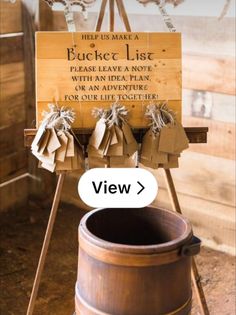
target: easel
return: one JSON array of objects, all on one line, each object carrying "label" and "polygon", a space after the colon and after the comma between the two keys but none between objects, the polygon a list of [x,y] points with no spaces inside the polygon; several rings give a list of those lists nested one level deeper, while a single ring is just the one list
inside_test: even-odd
[{"label": "easel", "polygon": [[[48,223],[36,273],[31,294],[30,301],[28,306],[27,315],[32,315],[34,310],[36,300],[42,274],[44,268],[45,262],[54,225],[60,200],[64,181],[67,172],[63,172],[59,176]],[[208,315],[209,312],[197,267],[194,258],[192,261],[192,271],[191,276],[194,287],[202,315]],[[131,32],[131,29],[126,11],[124,5],[123,0],[109,0],[109,30],[114,32],[115,14],[115,3],[116,3],[120,17],[123,22],[127,32]],[[165,169],[164,172],[167,186],[173,209],[182,215],[182,213],[173,181],[171,173],[169,169]],[[204,128],[185,128],[185,130],[191,143],[202,143],[206,142],[206,134],[209,129],[202,127]],[[108,0],[102,0],[101,6],[95,30],[98,32],[102,30],[101,29],[105,14]],[[75,134],[82,136],[82,144],[87,145],[89,136],[91,134],[91,130],[74,130]],[[25,145],[29,147],[36,132],[36,130],[25,129]],[[139,130],[134,132],[138,141],[141,142],[144,130]]]}]

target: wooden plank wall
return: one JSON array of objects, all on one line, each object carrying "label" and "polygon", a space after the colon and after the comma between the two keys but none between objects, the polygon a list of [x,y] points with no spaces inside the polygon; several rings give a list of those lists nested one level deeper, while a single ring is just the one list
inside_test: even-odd
[{"label": "wooden plank wall", "polygon": [[[27,128],[35,127],[36,120],[36,116],[35,105],[36,104],[35,93],[35,32],[38,26],[37,21],[39,7],[39,1],[36,0],[33,2],[29,0],[24,0],[23,11],[23,19],[24,41],[24,49],[25,71],[25,105],[27,109]],[[29,201],[48,204],[52,202],[52,197],[54,193],[55,189],[56,179],[56,175],[44,170],[38,168],[38,162],[36,158],[32,155],[28,149],[29,156],[28,157],[28,171],[30,175],[29,192]]]},{"label": "wooden plank wall", "polygon": [[[216,18],[210,17],[188,17],[174,16],[173,21],[178,31],[183,33],[183,85],[184,89],[183,102],[183,121],[185,126],[209,126],[208,145],[191,145],[190,149],[184,153],[180,163],[180,168],[173,171],[173,177],[184,214],[190,218],[193,224],[195,233],[199,235],[207,245],[227,252],[234,253],[235,241],[235,218],[234,214],[235,202],[235,118],[235,105],[234,97],[235,93],[234,50],[235,31],[233,18],[225,18],[220,21]],[[132,15],[130,19],[132,31],[167,31],[160,16]],[[195,117],[191,109],[192,95],[195,91],[206,91],[212,97],[211,112],[210,117]],[[63,196],[63,200],[77,205],[82,208],[89,209],[78,199],[77,188],[78,179],[81,175],[78,171],[67,177]],[[159,182],[160,188],[158,197],[154,204],[158,206],[171,207],[168,196],[162,170],[153,171]],[[49,25],[43,18],[42,23],[44,30],[66,30],[66,23],[62,12],[50,12],[51,16]],[[90,13],[86,22],[80,13],[75,13],[77,30],[84,31],[93,31],[96,23],[96,13]],[[120,31],[124,30],[117,19],[115,30]],[[103,31],[107,30],[108,22],[105,18]]]},{"label": "wooden plank wall", "polygon": [[1,203],[0,210],[6,210],[15,206],[25,204],[28,196],[28,178],[24,177],[16,181],[12,179],[23,175],[28,172],[28,168],[27,153],[23,143],[23,130],[26,125],[25,90],[24,61],[24,45],[22,23],[22,7],[21,2],[17,0],[15,4],[8,2],[0,1],[0,8],[0,74],[1,78],[0,109],[0,163],[1,167],[0,174],[0,184],[1,182],[0,195]]},{"label": "wooden plank wall", "polygon": [[24,148],[24,129],[33,127],[35,123],[35,102],[34,57],[34,35],[35,27],[33,19],[26,7],[23,1],[17,0],[15,3],[0,1],[0,79],[1,83],[0,90],[0,193],[0,211],[4,211],[21,206],[26,206],[30,197],[44,199],[49,198],[54,190],[55,176],[45,171],[39,171],[37,165],[36,159],[29,154],[29,150]]}]

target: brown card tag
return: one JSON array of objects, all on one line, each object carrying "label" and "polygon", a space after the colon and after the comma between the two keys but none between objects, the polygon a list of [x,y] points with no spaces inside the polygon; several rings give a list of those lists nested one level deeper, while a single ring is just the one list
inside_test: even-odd
[{"label": "brown card tag", "polygon": [[61,145],[56,133],[55,129],[53,128],[51,128],[50,138],[49,138],[47,146],[47,149],[49,153],[55,152]]},{"label": "brown card tag", "polygon": [[43,154],[46,149],[50,136],[50,129],[46,129],[44,134],[43,137],[43,138],[40,142],[40,144],[38,148],[38,152],[41,156]]},{"label": "brown card tag", "polygon": [[174,155],[172,155],[172,154],[168,156],[168,163],[161,165],[165,168],[164,169],[174,168],[178,168],[179,167],[179,163],[178,160],[179,156],[178,154]]},{"label": "brown card tag", "polygon": [[180,123],[177,122],[175,126],[176,130],[176,138],[175,142],[174,153],[181,153],[181,152],[189,147],[189,141],[187,136],[183,127]]},{"label": "brown card tag", "polygon": [[122,129],[124,136],[125,139],[127,144],[132,143],[136,141],[134,137],[130,127],[127,123],[123,123],[122,125]]},{"label": "brown card tag", "polygon": [[113,156],[111,157],[110,158],[110,167],[115,168],[134,168],[135,166],[135,161],[132,157],[118,156]]},{"label": "brown card tag", "polygon": [[53,173],[55,171],[56,163],[51,164],[42,162],[40,167],[45,169]]},{"label": "brown card tag", "polygon": [[96,147],[94,148],[98,149],[102,143],[103,139],[105,136],[106,130],[107,128],[104,120],[102,119],[100,119],[96,124],[95,128],[90,138],[89,143],[90,145]]},{"label": "brown card tag", "polygon": [[114,125],[116,135],[117,137],[118,143],[113,145],[110,145],[108,150],[107,152],[107,156],[123,156],[124,152],[123,151],[123,141],[124,139],[123,132],[119,127],[115,126]]},{"label": "brown card tag", "polygon": [[162,152],[156,152],[152,157],[152,161],[153,163],[162,164],[168,163],[168,153]]},{"label": "brown card tag", "polygon": [[93,147],[93,146],[88,145],[87,149],[88,155],[88,156],[92,157],[96,157],[101,158],[103,157],[102,152],[101,152]]},{"label": "brown card tag", "polygon": [[123,156],[111,156],[110,159],[110,165],[111,167],[119,165],[123,165],[119,167],[122,167],[125,162],[125,157]]},{"label": "brown card tag", "polygon": [[167,125],[167,126],[162,128],[160,132],[160,136],[159,145],[158,151],[169,153],[174,153],[175,149],[176,130],[177,129],[173,126]]},{"label": "brown card tag", "polygon": [[138,149],[138,145],[135,139],[134,140],[134,141],[128,144],[124,142],[124,154],[129,155],[127,156],[132,156]]},{"label": "brown card tag", "polygon": [[42,126],[40,126],[32,143],[31,148],[34,151],[38,151],[41,140],[42,141],[44,134],[46,131],[46,129]]},{"label": "brown card tag", "polygon": [[104,155],[104,152],[106,148],[108,143],[110,143],[110,139],[111,135],[109,130],[107,128],[106,130],[101,143],[98,150],[101,155]]},{"label": "brown card tag", "polygon": [[43,154],[40,154],[36,151],[32,151],[32,154],[37,157],[37,159],[43,163],[52,164],[54,164],[55,158],[55,152],[51,153],[48,152],[46,148]]},{"label": "brown card tag", "polygon": [[75,149],[74,138],[72,134],[68,132],[65,133],[68,139],[67,145],[66,156],[67,157],[73,157],[75,153],[74,154]]},{"label": "brown card tag", "polygon": [[56,151],[56,154],[55,159],[59,161],[64,162],[66,155],[67,149],[68,139],[64,132],[60,132],[59,134],[58,132],[58,138],[61,144],[60,148]]},{"label": "brown card tag", "polygon": [[36,154],[36,156],[42,163],[53,164],[54,164],[55,160],[55,152],[50,153],[46,150],[48,149],[45,150],[43,155],[39,155],[37,156]]},{"label": "brown card tag", "polygon": [[67,171],[72,170],[72,158],[70,157],[65,157],[65,160],[63,162],[59,161],[57,161],[56,166],[56,171],[65,171],[63,170]]},{"label": "brown card tag", "polygon": [[109,136],[105,147],[103,151],[103,155],[106,156],[110,146],[112,136],[111,132],[109,132]]},{"label": "brown card tag", "polygon": [[111,140],[110,145],[113,145],[118,143],[118,139],[116,133],[115,128],[113,125],[110,129],[111,135]]},{"label": "brown card tag", "polygon": [[73,170],[77,170],[82,168],[81,163],[80,155],[79,151],[77,147],[75,147],[75,153],[73,158],[72,156],[72,168]]},{"label": "brown card tag", "polygon": [[88,158],[89,162],[89,166],[90,170],[92,168],[104,168],[108,163],[108,158],[106,157],[98,157],[90,156]]},{"label": "brown card tag", "polygon": [[136,156],[132,155],[134,156],[126,157],[123,164],[118,167],[130,168],[128,167],[130,167],[134,168],[136,165]]},{"label": "brown card tag", "polygon": [[158,169],[159,165],[160,164],[154,163],[146,159],[141,158],[140,161],[140,163],[146,167],[152,168],[154,169]]},{"label": "brown card tag", "polygon": [[153,133],[151,129],[149,129],[144,136],[142,141],[141,152],[141,158],[145,158],[147,160],[151,160],[152,152],[152,143]]},{"label": "brown card tag", "polygon": [[151,150],[151,159],[152,161],[154,157],[159,153],[158,149],[159,145],[160,135],[159,133],[154,134],[153,132],[152,134]]}]

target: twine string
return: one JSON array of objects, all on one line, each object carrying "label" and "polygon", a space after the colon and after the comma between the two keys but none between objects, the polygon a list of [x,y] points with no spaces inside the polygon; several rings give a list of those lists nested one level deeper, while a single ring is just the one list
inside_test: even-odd
[{"label": "twine string", "polygon": [[110,109],[98,108],[94,108],[92,111],[92,115],[96,118],[103,119],[107,126],[110,128],[115,125],[119,126],[119,128],[122,124],[122,123],[127,121],[128,109],[127,111],[126,107],[118,103],[118,99],[116,102],[111,105]]},{"label": "twine string", "polygon": [[151,120],[150,125],[154,133],[158,133],[164,127],[168,125],[174,125],[176,120],[175,115],[175,114],[172,110],[168,108],[166,101],[165,103],[155,104],[151,104],[147,106],[145,116]]},{"label": "twine string", "polygon": [[71,129],[71,125],[75,120],[75,113],[73,109],[65,107],[64,106],[60,107],[58,105],[50,103],[49,105],[48,103],[49,111],[45,111],[44,110],[42,114],[44,118],[41,125],[47,128],[54,128],[58,131],[67,131]]}]

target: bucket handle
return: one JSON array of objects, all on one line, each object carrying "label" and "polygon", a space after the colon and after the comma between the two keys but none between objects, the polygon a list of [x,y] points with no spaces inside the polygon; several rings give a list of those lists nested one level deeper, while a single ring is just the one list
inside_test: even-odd
[{"label": "bucket handle", "polygon": [[193,236],[190,242],[191,243],[189,243],[185,245],[181,248],[181,253],[180,251],[181,256],[192,256],[197,255],[200,251],[201,241],[198,237],[194,236]]}]

